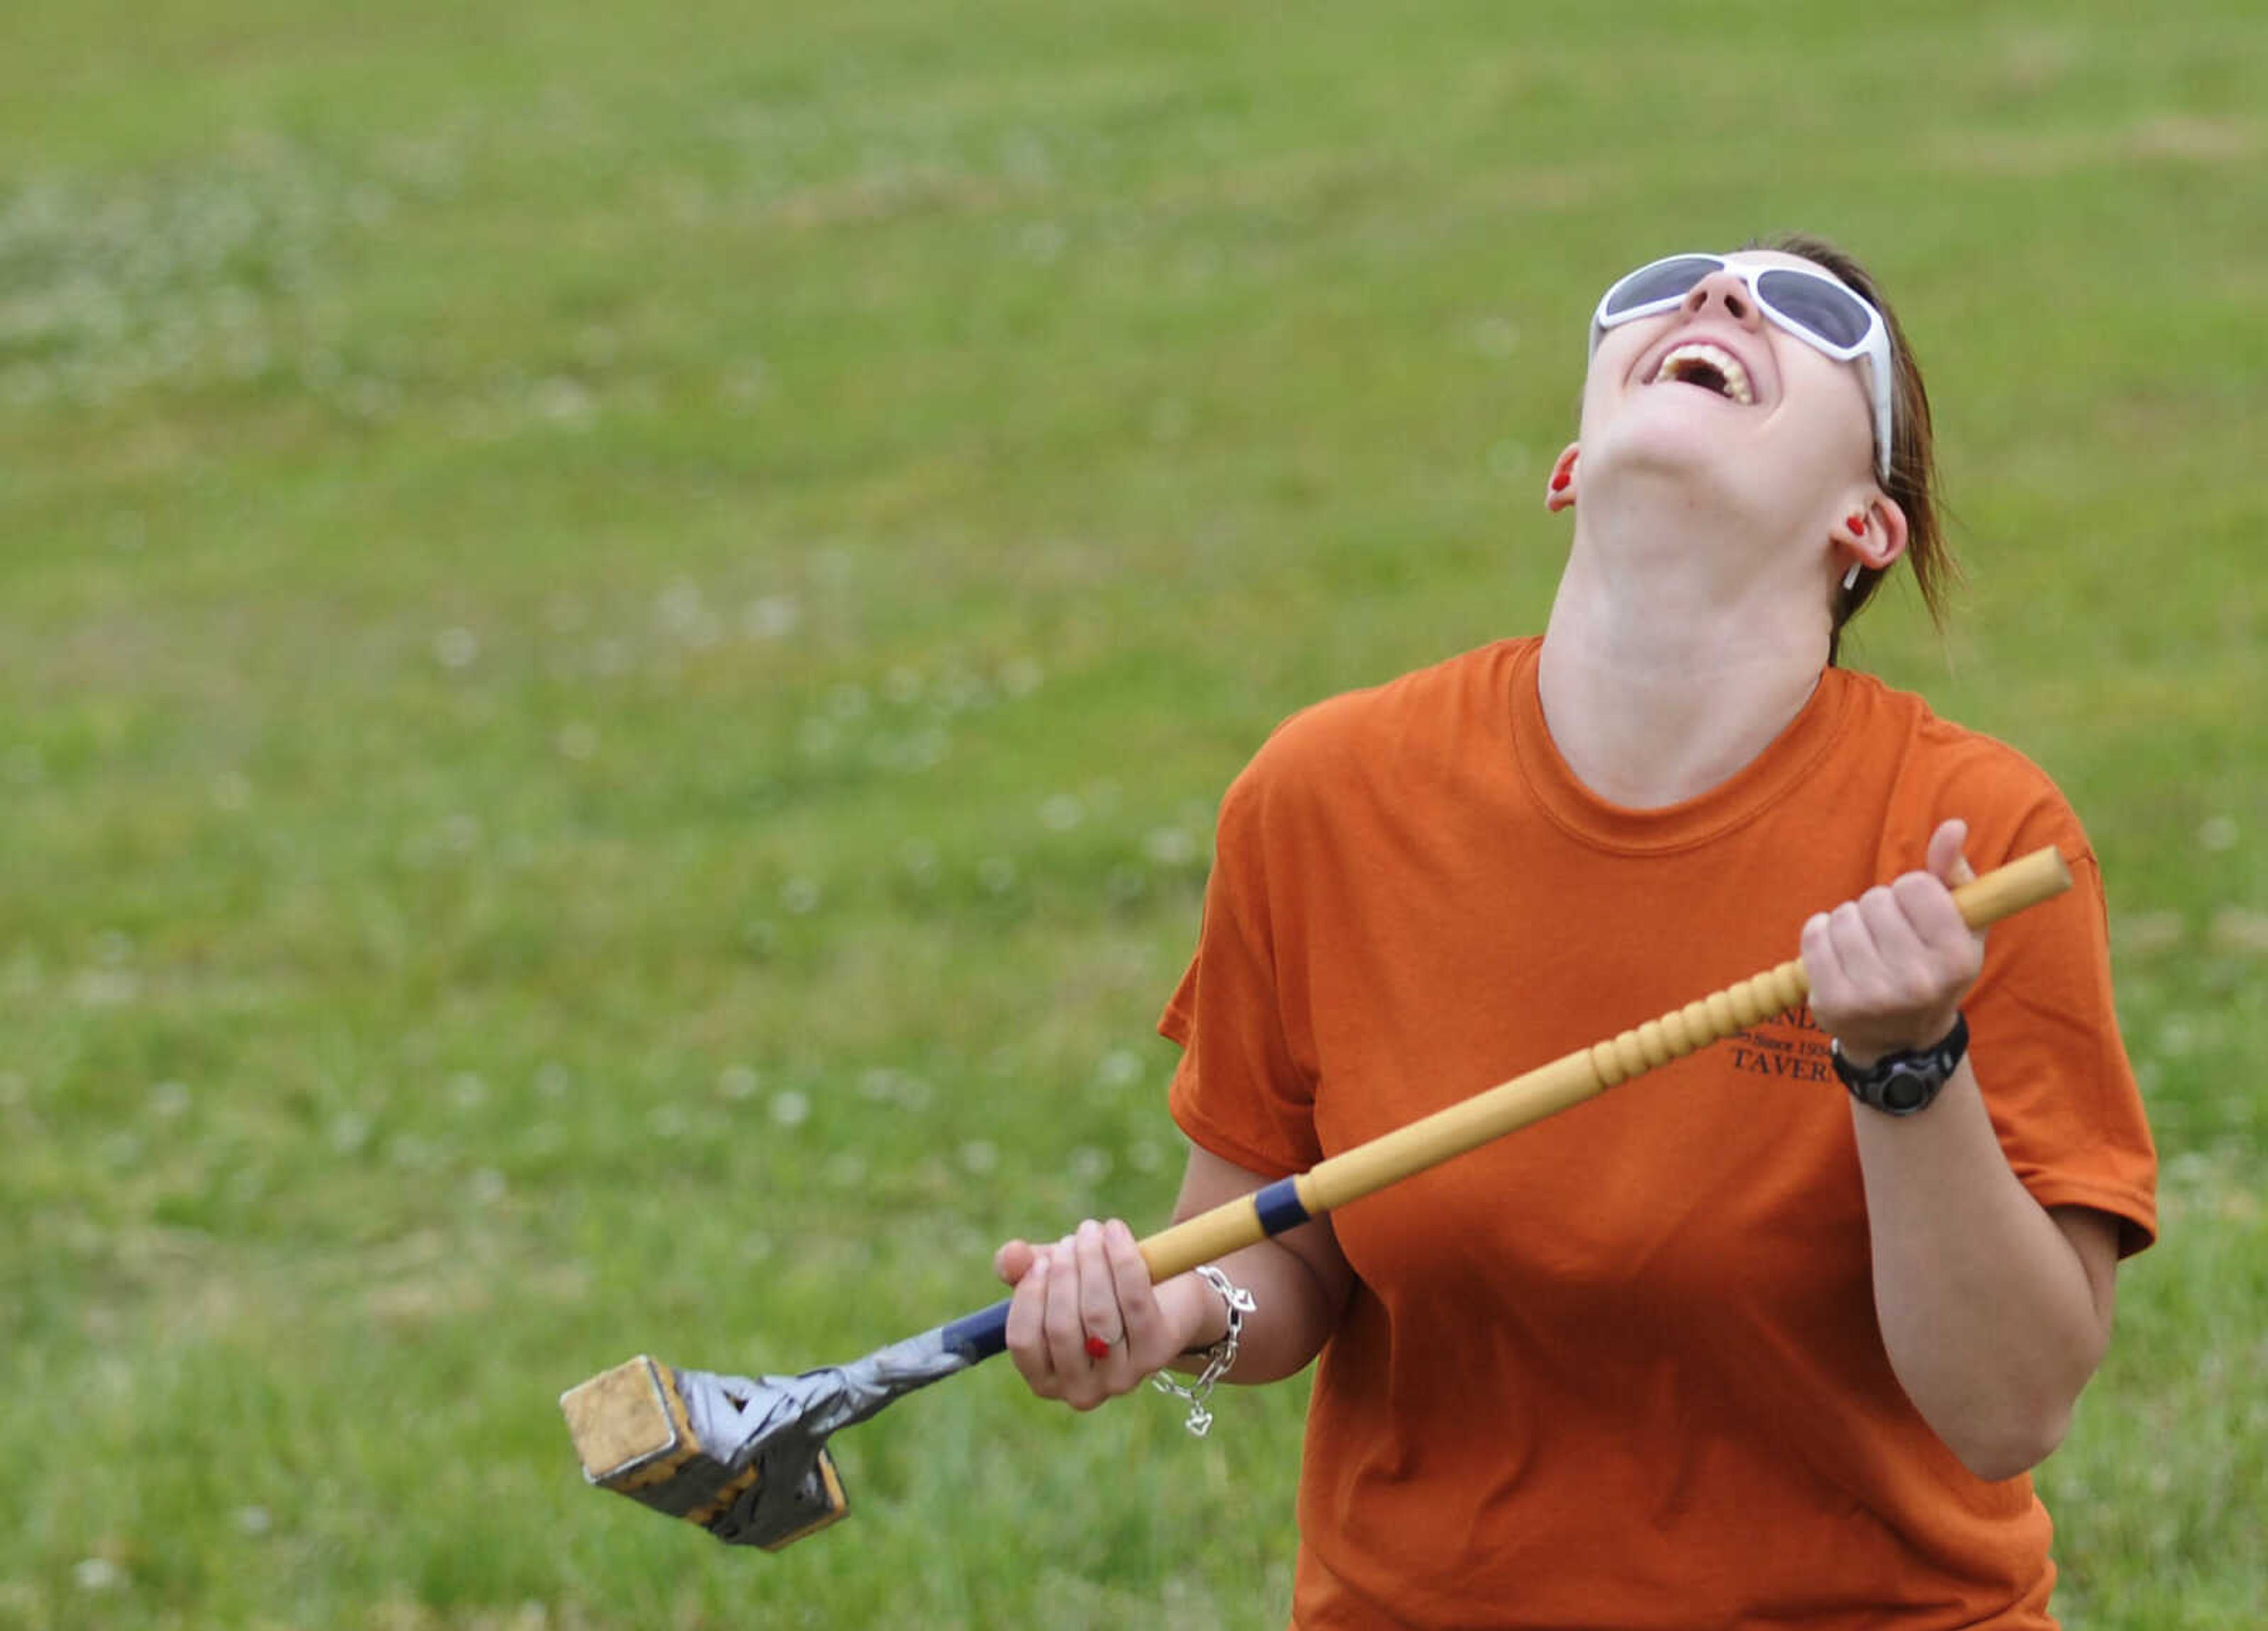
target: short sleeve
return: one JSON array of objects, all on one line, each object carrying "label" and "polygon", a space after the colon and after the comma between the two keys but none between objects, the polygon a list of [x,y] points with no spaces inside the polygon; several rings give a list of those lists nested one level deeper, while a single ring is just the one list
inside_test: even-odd
[{"label": "short sleeve", "polygon": [[2076,820],[2058,801],[2029,818],[2011,856],[2052,841],[2070,863],[2074,886],[2058,897],[2005,920],[1989,931],[1984,971],[1964,1006],[1970,1023],[1974,1066],[2007,1158],[2027,1190],[2044,1207],[2084,1206],[2121,1219],[2121,1255],[2140,1251],[2156,1238],[2155,1153],[2141,1098],[2119,1034],[2110,982],[2107,912],[2098,864]]},{"label": "short sleeve", "polygon": [[1233,782],[1222,805],[1197,951],[1160,1022],[1159,1031],[1184,1049],[1168,1095],[1170,1112],[1192,1142],[1231,1163],[1270,1178],[1304,1170],[1322,1158],[1314,1123],[1314,1075],[1295,1056],[1285,1025],[1284,950],[1278,944],[1270,881],[1286,875],[1288,857],[1269,854],[1269,773],[1265,752]]}]

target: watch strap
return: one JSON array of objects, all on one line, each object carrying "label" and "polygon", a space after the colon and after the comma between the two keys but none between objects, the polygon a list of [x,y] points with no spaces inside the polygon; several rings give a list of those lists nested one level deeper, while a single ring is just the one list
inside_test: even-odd
[{"label": "watch strap", "polygon": [[1851,1064],[1843,1057],[1838,1042],[1830,1039],[1830,1062],[1837,1075],[1856,1100],[1879,1112],[1895,1116],[1910,1116],[1928,1107],[1965,1055],[1970,1037],[1964,1016],[1957,1014],[1953,1027],[1941,1040],[1926,1047],[1889,1053],[1862,1069]]}]

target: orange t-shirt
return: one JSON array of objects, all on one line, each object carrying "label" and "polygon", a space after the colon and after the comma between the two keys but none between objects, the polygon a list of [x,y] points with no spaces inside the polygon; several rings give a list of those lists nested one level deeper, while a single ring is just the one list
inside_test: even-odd
[{"label": "orange t-shirt", "polygon": [[[1315,1378],[1301,1480],[1294,1620],[1301,1631],[1415,1627],[2048,1628],[2050,1523],[2027,1477],[1988,1484],[1967,1473],[1913,1409],[1890,1370],[1872,1305],[1867,1215],[1847,1096],[1828,1069],[1827,1038],[1802,1014],[1783,1017],[1334,1214],[1338,1240],[1359,1279]],[[1275,734],[1226,796],[1198,951],[1160,1026],[1185,1048],[1170,1106],[1197,1144],[1263,1175],[1290,1173],[1793,954],[1805,917],[1921,864],[1934,826],[1963,816],[1979,871],[2051,841],[2070,859],[2080,886],[1994,928],[1967,1013],[1975,1068],[2012,1169],[2042,1205],[2093,1207],[2123,1219],[2125,1252],[2154,1238],[2154,1153],[2112,1012],[2100,874],[2079,824],[2045,775],[2017,754],[1867,677],[1830,669],[1797,720],[1733,779],[1689,803],[1643,812],[1598,800],[1564,766],[1543,724],[1535,639],[1503,643],[1299,714]]]}]

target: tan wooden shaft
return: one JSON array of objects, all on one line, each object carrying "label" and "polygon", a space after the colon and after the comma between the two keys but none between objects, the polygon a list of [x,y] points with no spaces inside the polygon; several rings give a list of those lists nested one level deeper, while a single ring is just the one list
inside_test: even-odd
[{"label": "tan wooden shaft", "polygon": [[1251,1194],[1226,1202],[1145,1238],[1138,1244],[1154,1284],[1267,1238]]},{"label": "tan wooden shaft", "polygon": [[[1580,1049],[1322,1162],[1294,1180],[1302,1205],[1310,1216],[1320,1215],[1566,1108],[1806,1001],[1809,985],[1800,961],[1791,960],[1588,1047]],[[1148,1237],[1140,1245],[1154,1283],[1266,1238],[1253,1197],[1247,1194]],[[2064,857],[2050,846],[1996,869],[1952,892],[1966,922],[1977,929],[2064,892],[2073,881]]]}]

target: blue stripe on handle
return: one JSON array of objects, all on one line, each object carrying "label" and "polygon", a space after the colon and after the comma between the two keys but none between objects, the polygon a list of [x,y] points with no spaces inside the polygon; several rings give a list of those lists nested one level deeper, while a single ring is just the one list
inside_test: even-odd
[{"label": "blue stripe on handle", "polygon": [[939,1329],[940,1343],[947,1349],[961,1354],[972,1364],[1002,1353],[1005,1347],[1005,1329],[1010,1302],[1005,1299],[984,1309],[955,1320]]},{"label": "blue stripe on handle", "polygon": [[1272,1237],[1310,1221],[1312,1216],[1299,1198],[1295,1179],[1287,1178],[1264,1187],[1255,1194],[1253,1198],[1260,1225],[1267,1236]]}]

